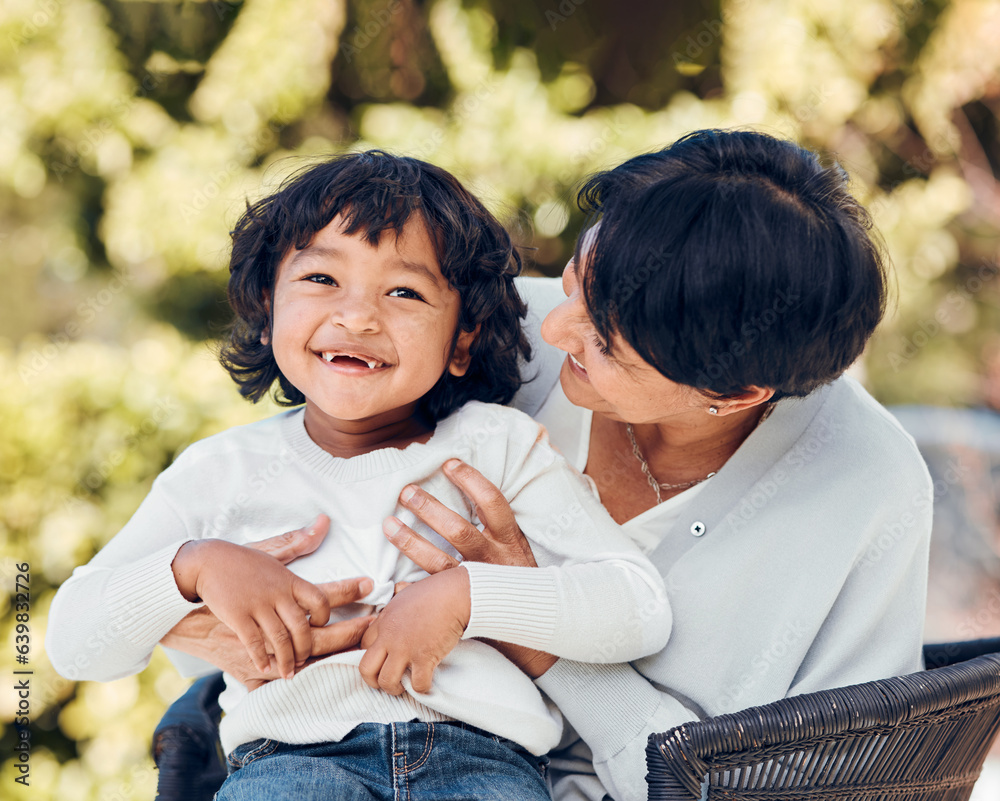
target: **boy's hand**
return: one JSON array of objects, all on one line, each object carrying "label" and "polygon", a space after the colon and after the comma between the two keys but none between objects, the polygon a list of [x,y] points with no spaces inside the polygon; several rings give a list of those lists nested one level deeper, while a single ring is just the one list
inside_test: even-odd
[{"label": "boy's hand", "polygon": [[278,671],[283,678],[291,678],[297,663],[302,664],[310,657],[312,650],[311,626],[324,626],[330,619],[330,606],[326,595],[314,585],[296,576],[274,557],[251,548],[220,540],[207,539],[188,542],[180,548],[173,562],[173,571],[180,592],[189,600],[201,599],[218,618],[235,632],[259,670],[266,674],[271,672],[268,651],[273,652]]},{"label": "boy's hand", "polygon": [[361,642],[366,651],[359,666],[363,680],[372,688],[383,690],[393,695],[400,695],[405,691],[400,681],[406,669],[410,670],[412,687],[415,692],[426,693],[431,689],[434,670],[460,640],[468,624],[471,612],[470,588],[468,572],[460,567],[443,571],[405,587],[393,597],[367,631]]}]

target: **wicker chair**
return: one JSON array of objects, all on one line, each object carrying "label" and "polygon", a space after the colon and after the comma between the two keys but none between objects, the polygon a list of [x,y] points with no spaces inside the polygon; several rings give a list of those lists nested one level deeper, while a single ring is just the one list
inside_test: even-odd
[{"label": "wicker chair", "polygon": [[739,799],[765,801],[959,801],[969,798],[1000,724],[1000,638],[996,639],[925,647],[926,672],[789,698],[759,707],[678,726],[665,733],[650,735],[647,751],[649,801]]},{"label": "wicker chair", "polygon": [[[649,801],[720,799],[803,801],[958,801],[968,798],[1000,723],[1000,643],[1000,639],[925,646],[926,672],[795,697],[736,713],[685,724],[651,737],[647,751]],[[167,712],[154,734],[154,756],[160,769],[159,801],[209,801],[226,775],[217,744],[218,694],[222,688],[221,673],[197,681]]]}]

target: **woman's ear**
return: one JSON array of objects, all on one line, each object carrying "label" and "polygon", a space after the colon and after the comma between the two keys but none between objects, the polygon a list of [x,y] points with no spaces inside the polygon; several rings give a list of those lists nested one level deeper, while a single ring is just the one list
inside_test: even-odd
[{"label": "woman's ear", "polygon": [[732,395],[708,407],[710,413],[720,417],[737,412],[741,412],[769,401],[775,392],[773,389],[751,386],[744,392]]},{"label": "woman's ear", "polygon": [[465,375],[471,363],[471,347],[479,333],[479,326],[477,325],[475,329],[471,331],[460,330],[458,334],[447,371],[452,375],[458,377]]}]

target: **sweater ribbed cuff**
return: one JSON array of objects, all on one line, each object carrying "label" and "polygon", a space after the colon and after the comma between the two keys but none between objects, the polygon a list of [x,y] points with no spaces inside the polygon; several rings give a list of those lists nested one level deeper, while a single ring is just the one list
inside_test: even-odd
[{"label": "sweater ribbed cuff", "polygon": [[471,609],[470,620],[462,639],[487,638],[543,650],[550,644],[556,627],[559,608],[555,574],[550,569],[468,562],[463,562],[463,567],[468,571],[470,579]]},{"label": "sweater ribbed cuff", "polygon": [[107,583],[106,593],[113,632],[131,643],[152,649],[167,632],[191,611],[204,605],[187,601],[179,591],[172,570],[172,563],[181,544],[174,543],[116,571]]},{"label": "sweater ribbed cuff", "polygon": [[590,745],[596,762],[605,761],[613,757],[634,739],[656,712],[661,703],[660,695],[652,685],[628,664],[590,664],[561,659],[535,682],[557,705],[582,738]]}]

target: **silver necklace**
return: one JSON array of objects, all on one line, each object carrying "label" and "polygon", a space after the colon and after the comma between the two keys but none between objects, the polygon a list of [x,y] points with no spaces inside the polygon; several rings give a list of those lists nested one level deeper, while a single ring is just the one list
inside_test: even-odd
[{"label": "silver necklace", "polygon": [[648,482],[655,492],[658,505],[662,503],[662,497],[661,490],[669,491],[690,488],[717,474],[715,470],[703,478],[695,479],[690,481],[672,484],[658,482],[652,475],[647,461],[642,455],[635,437],[633,428],[631,423],[626,423],[626,429],[632,448],[633,454],[639,462],[643,473],[646,477]]},{"label": "silver necklace", "polygon": [[[657,482],[651,472],[647,461],[643,456],[639,448],[631,422],[626,424],[626,429],[632,448],[633,454],[640,464],[643,473],[646,477],[649,484],[656,494],[657,505],[662,504],[662,497],[661,490],[669,491],[687,489],[703,482],[717,474],[717,470],[710,472],[707,476],[689,481],[674,484]],[[773,406],[769,404],[766,410],[755,425],[753,431],[769,415]]]}]

